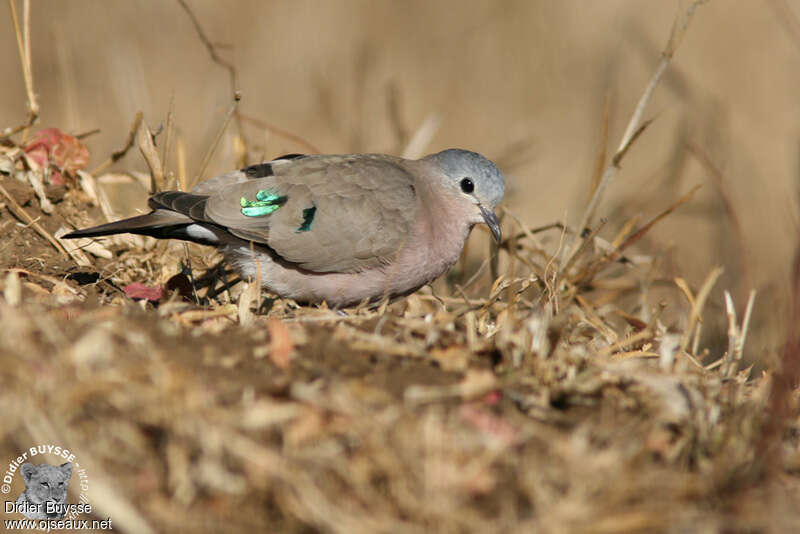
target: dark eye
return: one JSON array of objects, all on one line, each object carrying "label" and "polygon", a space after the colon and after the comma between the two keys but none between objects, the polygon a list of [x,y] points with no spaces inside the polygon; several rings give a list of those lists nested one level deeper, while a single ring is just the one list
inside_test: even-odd
[{"label": "dark eye", "polygon": [[471,194],[474,190],[474,185],[473,181],[469,178],[463,178],[460,183],[461,188],[464,193]]}]

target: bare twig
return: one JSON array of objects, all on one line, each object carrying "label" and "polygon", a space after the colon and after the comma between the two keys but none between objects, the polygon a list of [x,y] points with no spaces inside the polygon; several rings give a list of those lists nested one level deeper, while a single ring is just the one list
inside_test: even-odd
[{"label": "bare twig", "polygon": [[240,94],[236,93],[233,100],[230,105],[222,124],[213,142],[206,153],[195,179],[188,187],[190,188],[201,181],[207,167],[215,151],[218,146],[227,127],[232,117],[241,98]]},{"label": "bare twig", "polygon": [[724,293],[726,309],[726,313],[728,320],[728,349],[723,362],[721,370],[722,375],[727,377],[731,375],[730,370],[734,367],[734,363],[736,348],[739,338],[739,332],[735,309],[730,293],[726,290]]},{"label": "bare twig", "polygon": [[683,335],[680,346],[682,351],[685,351],[691,337],[691,333],[701,317],[705,302],[713,286],[719,277],[723,273],[723,269],[719,267],[715,267],[706,278],[700,290],[694,299],[690,313],[688,325]]},{"label": "bare twig", "polygon": [[44,238],[65,257],[70,257],[68,251],[64,248],[62,244],[43,228],[39,225],[37,221],[33,218],[20,206],[12,195],[0,184],[0,192],[8,201],[7,207],[15,216],[23,222],[31,226],[38,234]]},{"label": "bare twig", "polygon": [[733,199],[730,193],[723,173],[719,168],[712,160],[709,154],[701,148],[698,144],[691,142],[687,142],[686,145],[690,153],[696,157],[701,164],[705,167],[717,188],[721,198],[724,207],[732,224],[739,251],[738,257],[743,276],[743,284],[747,287],[753,287],[753,280],[747,254],[746,240],[741,222],[735,210]]},{"label": "bare twig", "polygon": [[[171,97],[165,128],[166,129],[164,145],[161,160],[165,170],[169,168],[169,159],[174,131],[174,97]],[[174,175],[170,174],[172,178],[169,185],[170,189],[173,185]]]},{"label": "bare twig", "polygon": [[741,361],[743,348],[745,343],[748,331],[756,294],[756,290],[751,290],[746,307],[744,318],[742,323],[741,342],[739,347],[739,351],[736,358]]},{"label": "bare twig", "polygon": [[[231,93],[235,102],[241,101],[241,93],[239,88],[237,71],[233,64],[223,59],[217,52],[218,47],[213,44],[205,32],[196,16],[185,0],[177,0],[181,7],[185,10],[193,25],[201,42],[207,49],[212,61],[224,68],[228,73]],[[236,126],[246,146],[248,144],[244,139],[241,118],[238,114],[235,114]],[[225,120],[226,126],[230,119],[230,115]],[[198,174],[199,178],[203,173],[202,171]],[[212,146],[211,153],[215,148]]]},{"label": "bare twig", "polygon": [[[677,201],[660,213],[631,235],[625,239],[611,251],[596,259],[587,265],[581,273],[574,277],[573,282],[576,286],[585,284],[593,279],[600,269],[609,263],[618,260],[622,255],[623,251],[643,237],[647,233],[651,230],[653,226],[673,212],[677,208],[690,200],[695,193],[700,189],[701,185],[697,185]],[[579,250],[594,237],[599,230],[598,228],[581,242],[581,246]],[[574,254],[563,270],[567,271],[577,256]]]},{"label": "bare twig", "polygon": [[614,352],[638,342],[651,338],[653,336],[653,332],[648,328],[647,328],[639,332],[633,334],[599,350],[597,354],[604,356],[608,356],[614,353]]},{"label": "bare twig", "polygon": [[[26,123],[19,127],[15,128],[4,134],[4,138],[22,130],[26,130],[37,121],[39,111],[39,107],[33,85],[32,70],[32,64],[30,44],[30,4],[29,0],[23,0],[23,29],[20,28],[19,20],[16,7],[16,0],[9,0],[9,5],[17,43],[23,74],[28,104],[28,117]],[[28,136],[24,135],[23,140]]]},{"label": "bare twig", "polygon": [[603,170],[606,165],[608,137],[609,137],[609,128],[610,100],[607,95],[604,104],[601,125],[601,137],[595,162],[595,169],[593,174],[590,195],[593,196],[600,184],[603,174]]},{"label": "bare twig", "polygon": [[186,167],[186,158],[184,145],[180,136],[177,140],[177,178],[178,186],[181,191],[188,191],[189,189],[188,177]]},{"label": "bare twig", "polygon": [[734,304],[730,293],[726,290],[724,293],[729,327],[728,330],[728,350],[726,355],[722,364],[721,372],[723,376],[730,377],[734,376],[738,370],[738,366],[743,356],[743,350],[755,296],[755,291],[751,291],[748,301],[742,325],[738,325]]},{"label": "bare twig", "polygon": [[31,45],[30,38],[30,0],[23,0],[23,29],[25,58],[25,69],[27,73],[26,82],[26,90],[29,101],[29,106],[30,110],[33,115],[38,115],[39,109],[38,103],[34,89],[33,82]]},{"label": "bare twig", "polygon": [[632,235],[623,241],[623,242],[611,256],[611,260],[618,258],[621,252],[637,241],[657,223],[670,214],[681,205],[689,201],[693,196],[703,185],[698,184],[676,202],[665,210],[659,214]]},{"label": "bare twig", "polygon": [[101,133],[101,129],[97,128],[96,128],[80,133],[74,135],[75,139],[82,140],[94,135]]},{"label": "bare twig", "polygon": [[113,152],[109,158],[89,173],[95,176],[126,155],[129,150],[133,146],[136,139],[136,135],[142,122],[143,116],[141,111],[136,114],[133,124],[131,126],[126,143],[120,150]]},{"label": "bare twig", "polygon": [[238,92],[238,85],[236,69],[233,65],[219,56],[216,48],[206,34],[192,10],[188,5],[185,0],[177,0],[181,7],[185,10],[191,21],[196,31],[199,38],[208,51],[209,55],[213,61],[222,67],[228,72],[233,93]]},{"label": "bare twig", "polygon": [[248,122],[265,129],[271,133],[301,145],[311,153],[313,154],[317,154],[321,152],[317,147],[308,141],[297,135],[287,131],[265,121],[237,112],[237,116],[245,122]]},{"label": "bare twig", "polygon": [[[697,7],[706,0],[694,0],[681,18],[675,20],[667,43],[662,53],[661,59],[655,71],[643,93],[628,124],[617,149],[610,163],[606,168],[599,183],[595,189],[584,213],[578,228],[583,228],[589,225],[593,218],[602,195],[620,168],[621,160],[635,141],[650,122],[642,122],[644,111],[673,56],[676,49]],[[563,249],[566,253],[560,264],[565,265],[577,251],[580,245],[580,237],[576,236],[572,245]]]},{"label": "bare twig", "polygon": [[153,142],[153,136],[148,126],[143,123],[139,129],[137,137],[137,144],[150,169],[151,181],[150,194],[154,193],[163,189],[164,181],[163,165]]}]

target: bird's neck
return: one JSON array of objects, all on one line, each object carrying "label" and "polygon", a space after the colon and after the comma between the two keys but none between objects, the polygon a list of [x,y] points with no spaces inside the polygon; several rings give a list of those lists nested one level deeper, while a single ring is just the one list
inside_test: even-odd
[{"label": "bird's neck", "polygon": [[469,220],[469,206],[464,206],[463,203],[448,201],[448,193],[439,189],[438,184],[426,184],[418,188],[420,207],[423,216],[418,219],[422,222],[417,230],[431,236],[421,242],[431,243],[427,251],[420,251],[422,258],[431,273],[436,273],[436,277],[442,274],[455,264],[459,258],[465,242],[473,225]]}]

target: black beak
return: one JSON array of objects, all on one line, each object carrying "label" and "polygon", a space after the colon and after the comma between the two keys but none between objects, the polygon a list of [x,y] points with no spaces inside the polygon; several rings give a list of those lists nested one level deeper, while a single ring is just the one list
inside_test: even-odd
[{"label": "black beak", "polygon": [[502,240],[502,235],[500,227],[500,223],[497,217],[493,211],[485,209],[483,206],[479,206],[484,220],[490,229],[493,236],[497,243],[500,243]]}]

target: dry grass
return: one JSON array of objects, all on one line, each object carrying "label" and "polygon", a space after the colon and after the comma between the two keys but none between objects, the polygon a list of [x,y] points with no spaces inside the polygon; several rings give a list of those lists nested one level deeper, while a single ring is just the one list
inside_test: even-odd
[{"label": "dry grass", "polygon": [[[667,251],[648,240],[653,228],[693,204],[696,187],[660,190],[659,200],[643,203],[638,214],[593,222],[595,214],[616,212],[599,201],[634,141],[647,136],[645,110],[679,38],[673,30],[664,57],[607,166],[603,149],[579,225],[556,224],[532,229],[511,209],[503,208],[504,243],[473,256],[489,241],[477,234],[460,264],[443,280],[402,300],[338,311],[301,305],[259,292],[257,280],[234,283],[211,248],[123,236],[76,243],[58,240],[65,229],[104,221],[117,209],[105,194],[120,175],[66,174],[64,187],[50,183],[51,165],[38,166],[24,151],[27,122],[0,143],[0,326],[0,409],[0,459],[13,457],[36,443],[65,444],[80,457],[90,476],[90,501],[98,518],[110,517],[121,532],[199,531],[352,532],[528,532],[561,533],[696,532],[790,532],[800,530],[800,415],[796,385],[800,363],[798,332],[789,327],[780,362],[747,351],[754,298],[715,307],[710,296],[723,272],[714,267],[698,285],[676,274]],[[169,165],[172,118],[167,119],[165,138],[155,136],[138,117],[123,149],[108,157],[113,164],[137,144],[151,171],[146,187],[191,183],[178,159],[177,177]],[[247,122],[233,101],[199,167],[204,170],[218,146],[230,140],[235,160],[248,155],[246,136],[225,137],[229,123]],[[422,152],[439,126],[435,113],[414,132],[395,119],[400,152]],[[130,299],[123,288],[135,282],[178,289],[154,304]],[[18,33],[26,85],[31,71],[24,23]],[[212,56],[217,52],[196,17],[192,21]],[[715,323],[728,324],[723,340],[707,333]],[[796,259],[793,296],[800,295],[800,259]],[[789,325],[800,324],[798,298]],[[236,91],[236,70],[230,65],[231,91]],[[736,221],[732,201],[724,206]],[[609,130],[605,114],[603,147]]]}]

